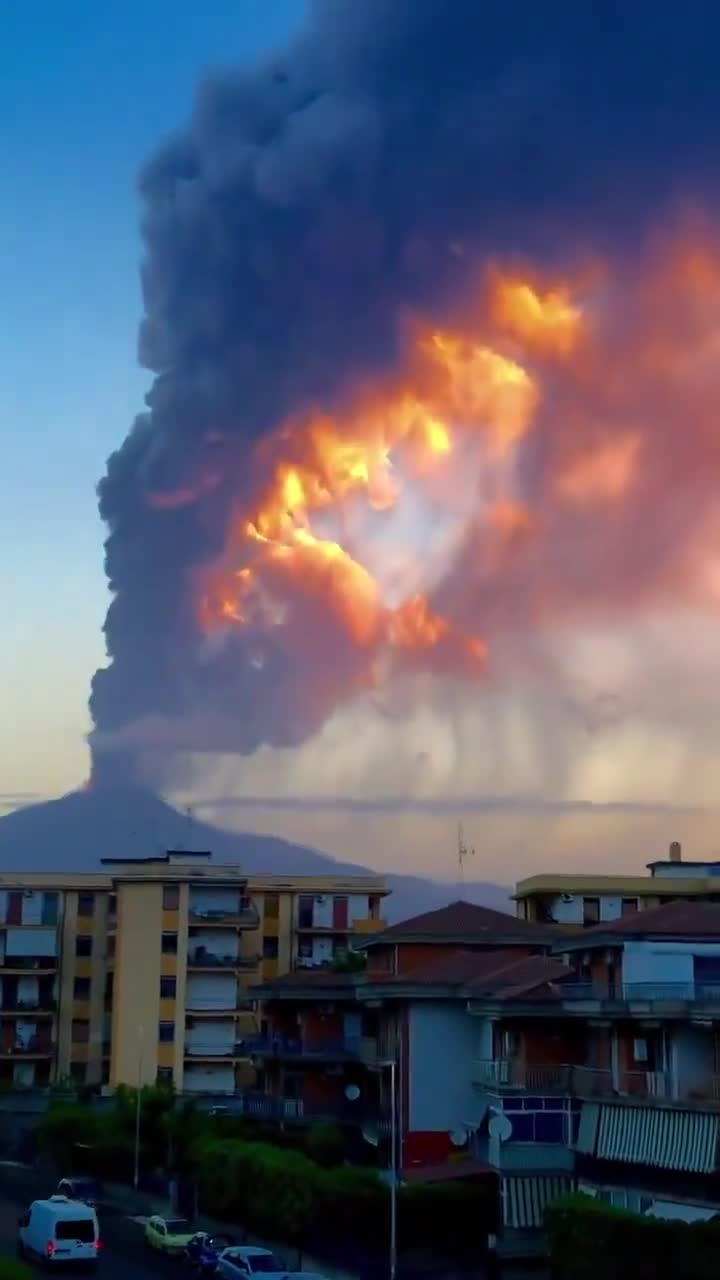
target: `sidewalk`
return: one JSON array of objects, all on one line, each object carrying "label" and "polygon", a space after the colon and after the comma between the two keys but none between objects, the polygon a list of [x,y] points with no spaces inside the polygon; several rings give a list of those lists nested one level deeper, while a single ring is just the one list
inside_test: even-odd
[{"label": "sidewalk", "polygon": [[[233,1224],[218,1221],[201,1214],[194,1221],[195,1229],[213,1234],[229,1234],[242,1243],[268,1248],[287,1263],[288,1271],[301,1270],[315,1273],[330,1280],[359,1280],[356,1273],[341,1269],[303,1252],[301,1256],[298,1250],[276,1241],[260,1238]],[[104,1193],[103,1202],[117,1211],[136,1220],[142,1220],[154,1214],[170,1217],[176,1215],[170,1200],[150,1195],[121,1184],[106,1184],[103,1188]]]}]

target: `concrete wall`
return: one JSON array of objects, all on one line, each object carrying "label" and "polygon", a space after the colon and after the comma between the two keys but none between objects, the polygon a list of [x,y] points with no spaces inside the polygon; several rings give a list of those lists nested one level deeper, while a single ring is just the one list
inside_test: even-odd
[{"label": "concrete wall", "polygon": [[710,1093],[715,1066],[715,1040],[712,1030],[687,1025],[679,1026],[673,1030],[669,1046],[670,1070],[679,1097],[692,1098],[694,1094],[699,1097],[707,1097]]},{"label": "concrete wall", "polygon": [[667,943],[634,941],[626,942],[623,951],[622,976],[624,984],[653,984],[658,986],[680,984],[690,993],[694,986],[694,957],[720,957],[720,943],[701,943],[690,941],[680,943]]},{"label": "concrete wall", "polygon": [[177,971],[177,956],[161,955],[162,909],[162,884],[120,884],[118,891],[118,920],[114,984],[111,1080],[112,1085],[123,1083],[135,1085],[139,1079],[148,1084],[155,1083],[158,1063],[158,1033],[161,973],[174,976]]},{"label": "concrete wall", "polygon": [[452,1131],[480,1116],[483,1110],[482,1100],[474,1090],[471,1081],[473,1058],[478,1057],[481,1040],[477,1021],[463,1008],[439,1002],[415,1001],[409,1007],[409,1086],[407,1128],[412,1131]]}]

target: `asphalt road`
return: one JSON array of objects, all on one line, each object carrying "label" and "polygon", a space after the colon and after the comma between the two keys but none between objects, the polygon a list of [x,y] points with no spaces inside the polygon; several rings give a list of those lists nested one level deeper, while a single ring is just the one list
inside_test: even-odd
[{"label": "asphalt road", "polygon": [[[187,1274],[182,1264],[149,1251],[144,1244],[142,1227],[123,1215],[102,1210],[99,1214],[103,1247],[97,1280],[160,1280],[164,1277],[173,1277],[177,1280],[187,1280]],[[0,1170],[0,1254],[15,1254],[17,1239],[17,1218],[33,1199],[51,1193],[54,1188],[45,1187],[41,1176],[31,1170],[3,1166]],[[64,1267],[60,1274],[69,1278],[89,1275],[86,1270]],[[49,1271],[45,1270],[38,1274],[48,1275]]]}]

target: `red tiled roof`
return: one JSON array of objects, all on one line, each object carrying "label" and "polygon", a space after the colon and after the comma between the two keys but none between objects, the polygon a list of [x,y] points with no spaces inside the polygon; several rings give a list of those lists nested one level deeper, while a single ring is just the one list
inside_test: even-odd
[{"label": "red tiled roof", "polygon": [[547,927],[523,920],[509,913],[505,913],[464,901],[456,901],[446,906],[399,922],[363,941],[366,947],[389,941],[397,942],[404,938],[425,939],[430,942],[456,938],[469,939],[477,936],[478,942],[493,935],[514,938],[531,942],[549,941],[551,934]]},{"label": "red tiled roof", "polygon": [[381,982],[382,986],[406,989],[410,987],[453,987],[464,988],[474,997],[486,996],[503,999],[526,993],[545,984],[564,981],[573,971],[559,961],[545,956],[517,957],[506,951],[481,952],[459,951],[404,975],[372,975],[367,980],[369,987]]},{"label": "red tiled roof", "polygon": [[656,936],[693,937],[720,937],[720,904],[681,900],[677,900],[658,907],[637,912],[607,923],[601,923],[585,930],[572,941],[592,941],[594,936],[616,935],[639,938]]}]

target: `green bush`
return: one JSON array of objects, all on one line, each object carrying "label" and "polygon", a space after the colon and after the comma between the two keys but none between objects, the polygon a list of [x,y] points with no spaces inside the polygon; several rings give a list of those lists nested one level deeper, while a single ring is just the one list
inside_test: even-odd
[{"label": "green bush", "polygon": [[720,1255],[720,1222],[716,1219],[709,1222],[690,1224],[647,1217],[616,1209],[602,1201],[580,1194],[575,1194],[553,1204],[546,1209],[545,1224],[548,1253],[553,1280],[661,1280],[717,1280]]},{"label": "green bush", "polygon": [[13,1258],[0,1256],[0,1280],[34,1280],[35,1273],[25,1263]]},{"label": "green bush", "polygon": [[343,1136],[337,1125],[330,1123],[319,1123],[310,1127],[305,1136],[304,1144],[307,1155],[318,1164],[325,1167],[331,1167],[341,1164],[344,1156],[345,1146]]}]

